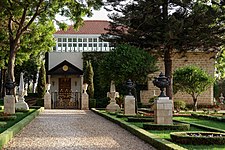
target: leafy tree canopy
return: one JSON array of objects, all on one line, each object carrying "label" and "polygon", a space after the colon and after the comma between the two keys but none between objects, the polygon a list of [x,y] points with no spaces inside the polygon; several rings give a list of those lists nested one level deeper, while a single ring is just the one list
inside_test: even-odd
[{"label": "leafy tree canopy", "polygon": [[197,99],[199,95],[207,89],[208,89],[210,85],[212,85],[214,81],[213,77],[212,77],[203,70],[200,68],[196,66],[186,66],[184,67],[179,68],[174,72],[173,77],[173,81],[174,93],[179,92],[177,91],[185,92],[191,95],[193,99],[194,105],[194,110],[198,109],[197,108]]},{"label": "leafy tree canopy", "polygon": [[[73,21],[74,21],[74,27],[76,28],[82,24],[82,18],[86,15],[91,15],[91,8],[99,9],[102,4],[101,0],[86,0],[82,1],[78,0],[38,0],[34,1],[28,0],[1,0],[0,3],[0,28],[0,32],[3,33],[0,38],[3,39],[0,45],[8,45],[8,47],[4,46],[2,49],[6,54],[1,55],[1,58],[7,58],[8,62],[8,75],[11,80],[14,81],[14,68],[16,56],[20,54],[22,59],[24,58],[25,54],[30,53],[31,45],[33,48],[33,43],[35,43],[34,49],[42,48],[47,46],[52,46],[52,39],[49,43],[45,41],[48,41],[50,34],[52,37],[52,21],[56,19],[56,14],[67,17]],[[64,26],[59,21],[55,21],[61,26]],[[42,52],[39,51],[34,54],[37,55]],[[42,43],[44,40],[44,44]]]},{"label": "leafy tree canopy", "polygon": [[111,80],[114,80],[116,84],[121,84],[130,79],[135,82],[143,83],[146,82],[147,76],[147,75],[156,71],[157,70],[156,63],[156,59],[148,53],[143,50],[133,46],[128,45],[124,44],[126,45],[119,45],[113,50],[107,54],[106,54],[101,63],[99,71],[101,75],[102,82],[109,85]]},{"label": "leafy tree canopy", "polygon": [[[155,53],[163,57],[165,69],[165,76],[172,78],[172,57],[174,51],[183,52],[196,50],[205,51],[210,51],[219,50],[220,46],[224,44],[224,36],[225,28],[224,30],[225,10],[224,3],[216,1],[200,0],[170,0],[172,1],[164,0],[138,0],[126,2],[126,0],[107,0],[106,6],[107,10],[112,10],[116,11],[109,16],[112,20],[107,33],[102,36],[103,39],[112,42],[116,44],[121,43],[128,43],[132,45],[138,46]],[[168,96],[172,99],[172,83],[166,90]]]}]

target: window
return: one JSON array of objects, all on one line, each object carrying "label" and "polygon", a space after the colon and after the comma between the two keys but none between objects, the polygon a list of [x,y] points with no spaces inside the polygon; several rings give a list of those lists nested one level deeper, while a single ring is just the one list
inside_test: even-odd
[{"label": "window", "polygon": [[87,38],[83,38],[83,42],[87,42]]},{"label": "window", "polygon": [[63,38],[63,42],[67,42],[67,39],[65,38]]},{"label": "window", "polygon": [[78,42],[82,42],[82,38],[78,38]]},{"label": "window", "polygon": [[97,42],[97,38],[93,38],[93,41],[96,42]]},{"label": "window", "polygon": [[88,38],[88,42],[92,42],[92,38]]},{"label": "window", "polygon": [[68,42],[72,42],[72,38],[68,38]]},{"label": "window", "polygon": [[60,38],[58,38],[58,42],[62,42],[62,39]]},{"label": "window", "polygon": [[77,38],[73,38],[73,42],[77,42]]}]

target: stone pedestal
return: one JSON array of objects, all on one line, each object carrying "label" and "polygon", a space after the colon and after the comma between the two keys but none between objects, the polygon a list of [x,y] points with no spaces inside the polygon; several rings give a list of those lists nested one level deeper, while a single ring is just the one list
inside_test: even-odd
[{"label": "stone pedestal", "polygon": [[120,112],[121,110],[121,109],[117,103],[115,102],[109,102],[111,103],[107,105],[106,110],[108,112]]},{"label": "stone pedestal", "polygon": [[110,99],[110,103],[107,105],[106,110],[108,112],[120,112],[121,110],[119,106],[116,102],[115,98],[118,97],[119,97],[119,93],[117,92],[108,92],[107,95],[107,97],[111,98]]},{"label": "stone pedestal", "polygon": [[135,97],[131,95],[127,95],[126,97],[125,95],[124,104],[124,115],[136,115],[135,110]]},{"label": "stone pedestal", "polygon": [[48,92],[46,92],[44,96],[44,108],[47,109],[51,109],[51,94]]},{"label": "stone pedestal", "polygon": [[29,106],[28,105],[24,100],[24,98],[19,96],[19,100],[15,105],[16,110],[29,110]]},{"label": "stone pedestal", "polygon": [[12,95],[6,95],[4,98],[4,113],[7,114],[15,114],[15,97]]},{"label": "stone pedestal", "polygon": [[83,110],[89,110],[89,95],[85,92],[86,93],[82,93],[82,97],[81,108]]},{"label": "stone pedestal", "polygon": [[169,100],[169,97],[161,97],[157,98],[154,102],[154,123],[159,124],[173,124],[172,117],[173,117],[172,108],[172,100]]}]

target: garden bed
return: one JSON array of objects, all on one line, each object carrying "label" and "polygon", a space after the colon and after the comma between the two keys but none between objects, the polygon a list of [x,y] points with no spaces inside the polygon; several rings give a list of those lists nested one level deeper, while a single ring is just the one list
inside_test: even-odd
[{"label": "garden bed", "polygon": [[172,141],[176,142],[177,143],[185,144],[202,145],[221,145],[225,144],[225,133],[213,132],[174,132],[170,134]]}]

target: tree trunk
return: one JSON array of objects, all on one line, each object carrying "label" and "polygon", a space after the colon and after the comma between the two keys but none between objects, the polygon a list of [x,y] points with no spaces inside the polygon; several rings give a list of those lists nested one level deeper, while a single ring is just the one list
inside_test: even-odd
[{"label": "tree trunk", "polygon": [[170,80],[170,84],[166,89],[166,94],[172,101],[172,65],[171,52],[169,51],[171,51],[169,48],[165,50],[164,55],[164,61],[165,71],[165,75],[167,78],[168,76]]},{"label": "tree trunk", "polygon": [[193,111],[197,111],[197,97],[196,99],[193,95],[193,103],[194,101],[193,107]]}]

